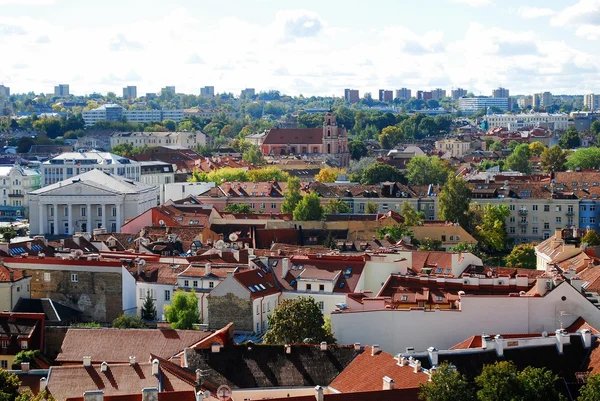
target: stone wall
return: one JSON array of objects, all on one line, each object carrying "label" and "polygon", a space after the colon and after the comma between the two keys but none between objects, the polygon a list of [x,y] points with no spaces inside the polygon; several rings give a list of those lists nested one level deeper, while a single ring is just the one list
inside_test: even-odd
[{"label": "stone wall", "polygon": [[67,326],[54,326],[50,327],[45,327],[45,345],[44,354],[54,360],[61,351],[62,344],[66,335],[68,328]]},{"label": "stone wall", "polygon": [[242,299],[231,293],[221,296],[217,296],[209,295],[208,298],[209,329],[216,330],[225,327],[228,323],[233,322],[236,330],[254,332],[253,323],[252,307],[250,299]]}]

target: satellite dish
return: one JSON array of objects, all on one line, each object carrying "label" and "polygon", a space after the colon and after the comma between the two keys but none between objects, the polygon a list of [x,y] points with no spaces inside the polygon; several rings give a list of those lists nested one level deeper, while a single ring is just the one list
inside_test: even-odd
[{"label": "satellite dish", "polygon": [[238,240],[238,235],[235,233],[231,233],[228,238],[229,238],[230,241],[234,242]]},{"label": "satellite dish", "polygon": [[78,249],[74,251],[74,255],[78,257],[80,257],[85,253],[80,249]]},{"label": "satellite dish", "polygon": [[146,262],[144,259],[140,259],[138,263],[138,264],[140,267],[145,266]]},{"label": "satellite dish", "polygon": [[165,226],[165,224],[164,220],[160,219],[162,220],[159,220],[159,225],[161,226]]},{"label": "satellite dish", "polygon": [[215,242],[215,248],[218,249],[223,249],[225,246],[225,242],[223,240],[219,240]]}]

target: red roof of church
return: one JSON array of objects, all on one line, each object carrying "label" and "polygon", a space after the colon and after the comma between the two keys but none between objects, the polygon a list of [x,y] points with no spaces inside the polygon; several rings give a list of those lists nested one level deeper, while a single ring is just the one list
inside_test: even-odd
[{"label": "red roof of church", "polygon": [[288,128],[284,129],[278,128],[274,128],[269,130],[263,142],[263,145],[278,144],[305,144],[309,145],[313,144],[318,145],[322,144],[323,128]]}]

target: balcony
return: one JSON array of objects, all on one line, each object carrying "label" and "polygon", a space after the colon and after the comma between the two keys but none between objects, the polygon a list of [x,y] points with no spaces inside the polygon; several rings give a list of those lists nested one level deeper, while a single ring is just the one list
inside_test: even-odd
[{"label": "balcony", "polygon": [[8,194],[8,197],[11,198],[24,198],[24,194]]},{"label": "balcony", "polygon": [[525,217],[528,213],[528,210],[524,209],[519,209],[518,214],[521,215],[525,215]]},{"label": "balcony", "polygon": [[522,227],[526,227],[528,225],[528,221],[521,221],[517,224]]},{"label": "balcony", "polygon": [[574,210],[567,210],[566,215],[569,216],[574,216],[575,212],[574,214]]}]

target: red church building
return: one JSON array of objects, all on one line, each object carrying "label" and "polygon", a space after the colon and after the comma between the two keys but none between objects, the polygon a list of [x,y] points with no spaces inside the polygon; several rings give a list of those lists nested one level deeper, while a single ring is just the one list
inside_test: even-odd
[{"label": "red church building", "polygon": [[348,165],[350,160],[347,132],[344,126],[338,126],[335,116],[331,113],[326,113],[324,123],[322,128],[274,128],[268,131],[262,143],[262,151],[264,155],[324,155],[331,159],[339,166],[344,167]]}]

